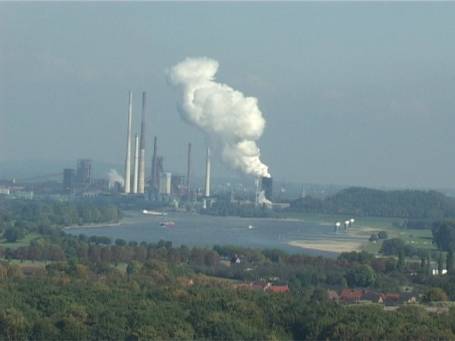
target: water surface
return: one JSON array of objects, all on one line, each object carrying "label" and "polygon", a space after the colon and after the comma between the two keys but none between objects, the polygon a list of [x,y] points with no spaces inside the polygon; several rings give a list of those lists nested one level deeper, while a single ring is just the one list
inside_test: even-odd
[{"label": "water surface", "polygon": [[[129,212],[126,217],[119,225],[94,227],[80,227],[68,229],[67,232],[75,235],[82,234],[88,235],[107,236],[114,240],[120,238],[129,241],[136,241],[157,242],[161,240],[172,241],[173,245],[203,246],[208,247],[215,245],[232,245],[256,248],[277,248],[292,253],[306,252],[307,254],[333,256],[333,253],[302,248],[288,245],[288,242],[296,240],[315,240],[342,239],[349,238],[342,235],[336,235],[333,231],[333,227],[314,223],[307,223],[301,220],[272,219],[262,218],[223,217],[181,213],[169,213],[167,217],[155,216],[147,216]],[[174,221],[176,226],[166,228],[159,225],[164,221]]]}]

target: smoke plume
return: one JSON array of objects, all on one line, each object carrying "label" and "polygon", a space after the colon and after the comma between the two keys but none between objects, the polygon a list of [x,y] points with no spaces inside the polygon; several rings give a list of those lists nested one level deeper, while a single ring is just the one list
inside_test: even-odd
[{"label": "smoke plume", "polygon": [[111,169],[107,174],[109,183],[109,188],[112,188],[115,184],[117,182],[124,186],[124,179],[115,169]]},{"label": "smoke plume", "polygon": [[265,191],[260,191],[258,194],[258,199],[257,201],[260,206],[266,205],[264,206],[270,208],[272,207],[272,202],[266,198],[265,193]]},{"label": "smoke plume", "polygon": [[240,91],[235,90],[228,85],[216,82],[215,78],[219,65],[218,61],[208,58],[188,58],[172,68],[169,75],[171,83],[181,91],[181,98],[179,102],[180,111],[184,120],[197,127],[206,133],[214,150],[220,154],[223,161],[234,168],[258,177],[269,177],[268,167],[260,160],[260,150],[255,142],[262,136],[265,125],[265,121],[259,108],[256,98],[244,96]]}]

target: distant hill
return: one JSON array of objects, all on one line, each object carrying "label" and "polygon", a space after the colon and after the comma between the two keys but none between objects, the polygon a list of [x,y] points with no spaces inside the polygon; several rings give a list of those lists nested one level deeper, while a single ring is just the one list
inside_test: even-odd
[{"label": "distant hill", "polygon": [[395,190],[387,191],[358,187],[352,187],[340,191],[334,195],[323,199],[319,199],[307,196],[303,198],[291,202],[291,210],[318,213],[341,214],[346,214],[360,216],[395,217],[415,219],[427,219],[436,220],[451,217],[455,217],[455,198],[449,197],[437,191],[405,190]]}]

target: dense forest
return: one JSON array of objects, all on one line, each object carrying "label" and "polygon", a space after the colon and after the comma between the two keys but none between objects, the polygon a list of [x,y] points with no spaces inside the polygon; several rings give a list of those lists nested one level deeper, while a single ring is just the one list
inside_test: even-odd
[{"label": "dense forest", "polygon": [[0,232],[7,241],[13,242],[24,237],[26,233],[35,232],[44,232],[50,228],[74,225],[80,225],[92,223],[99,223],[118,222],[121,217],[121,212],[116,206],[103,204],[95,205],[82,202],[65,202],[30,200],[0,200]]},{"label": "dense forest", "polygon": [[[18,202],[1,204],[0,217],[3,235],[12,227],[21,229],[26,234],[33,233],[34,237],[29,243],[19,245],[3,242],[0,246],[0,340],[65,340],[98,339],[132,340],[147,339],[258,339],[347,339],[399,339],[418,340],[455,338],[455,309],[451,308],[434,313],[427,309],[433,301],[455,300],[455,271],[452,252],[448,252],[443,260],[440,250],[419,261],[419,255],[405,254],[407,245],[394,239],[385,240],[380,258],[364,252],[343,253],[336,259],[286,253],[278,250],[264,250],[225,246],[206,248],[174,246],[168,240],[149,243],[82,235],[74,236],[65,234],[61,225],[93,221],[118,219],[119,213],[115,207],[93,206],[86,213],[87,208],[76,203]],[[393,311],[387,311],[382,304],[342,304],[329,298],[329,290],[341,291],[348,288],[356,290],[399,293],[408,288],[422,304],[398,304]],[[449,270],[446,276],[431,276],[431,259],[439,256],[438,263]],[[257,289],[258,283],[266,283],[287,288],[282,293]],[[455,225],[447,222],[445,229],[434,232],[451,230]]]},{"label": "dense forest", "polygon": [[307,196],[303,198],[291,202],[291,210],[313,213],[338,214],[360,216],[395,217],[410,219],[416,219],[432,221],[455,217],[455,199],[435,191],[401,190],[386,191],[374,189],[356,187],[352,187],[341,191],[332,196],[322,199]]}]

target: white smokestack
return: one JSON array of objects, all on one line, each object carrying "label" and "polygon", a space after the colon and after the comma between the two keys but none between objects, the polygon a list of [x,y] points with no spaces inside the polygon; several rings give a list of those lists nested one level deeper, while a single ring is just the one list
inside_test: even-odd
[{"label": "white smokestack", "polygon": [[125,164],[125,173],[124,190],[125,193],[130,193],[130,189],[131,169],[131,136],[132,114],[132,93],[130,90],[129,95],[129,104],[128,117],[127,138],[127,146]]},{"label": "white smokestack", "polygon": [[269,177],[268,167],[261,162],[259,149],[256,142],[262,135],[265,125],[265,121],[258,107],[257,99],[253,97],[246,97],[240,92],[224,84],[215,82],[215,77],[219,65],[217,61],[207,58],[188,58],[172,68],[169,75],[171,83],[181,91],[180,110],[182,117],[189,123],[199,128],[208,135],[212,147],[221,154],[222,160],[232,167],[257,177]]},{"label": "white smokestack", "polygon": [[145,126],[146,104],[146,94],[144,91],[142,94],[142,114],[140,138],[139,151],[139,169],[138,192],[140,193],[145,193],[145,132]]},{"label": "white smokestack", "polygon": [[139,137],[137,133],[135,136],[135,146],[134,161],[134,165],[133,184],[133,193],[137,193],[138,191],[138,184],[139,164]]},{"label": "white smokestack", "polygon": [[210,147],[207,147],[206,169],[205,177],[204,196],[206,197],[210,197],[210,191],[211,171],[211,162]]}]

